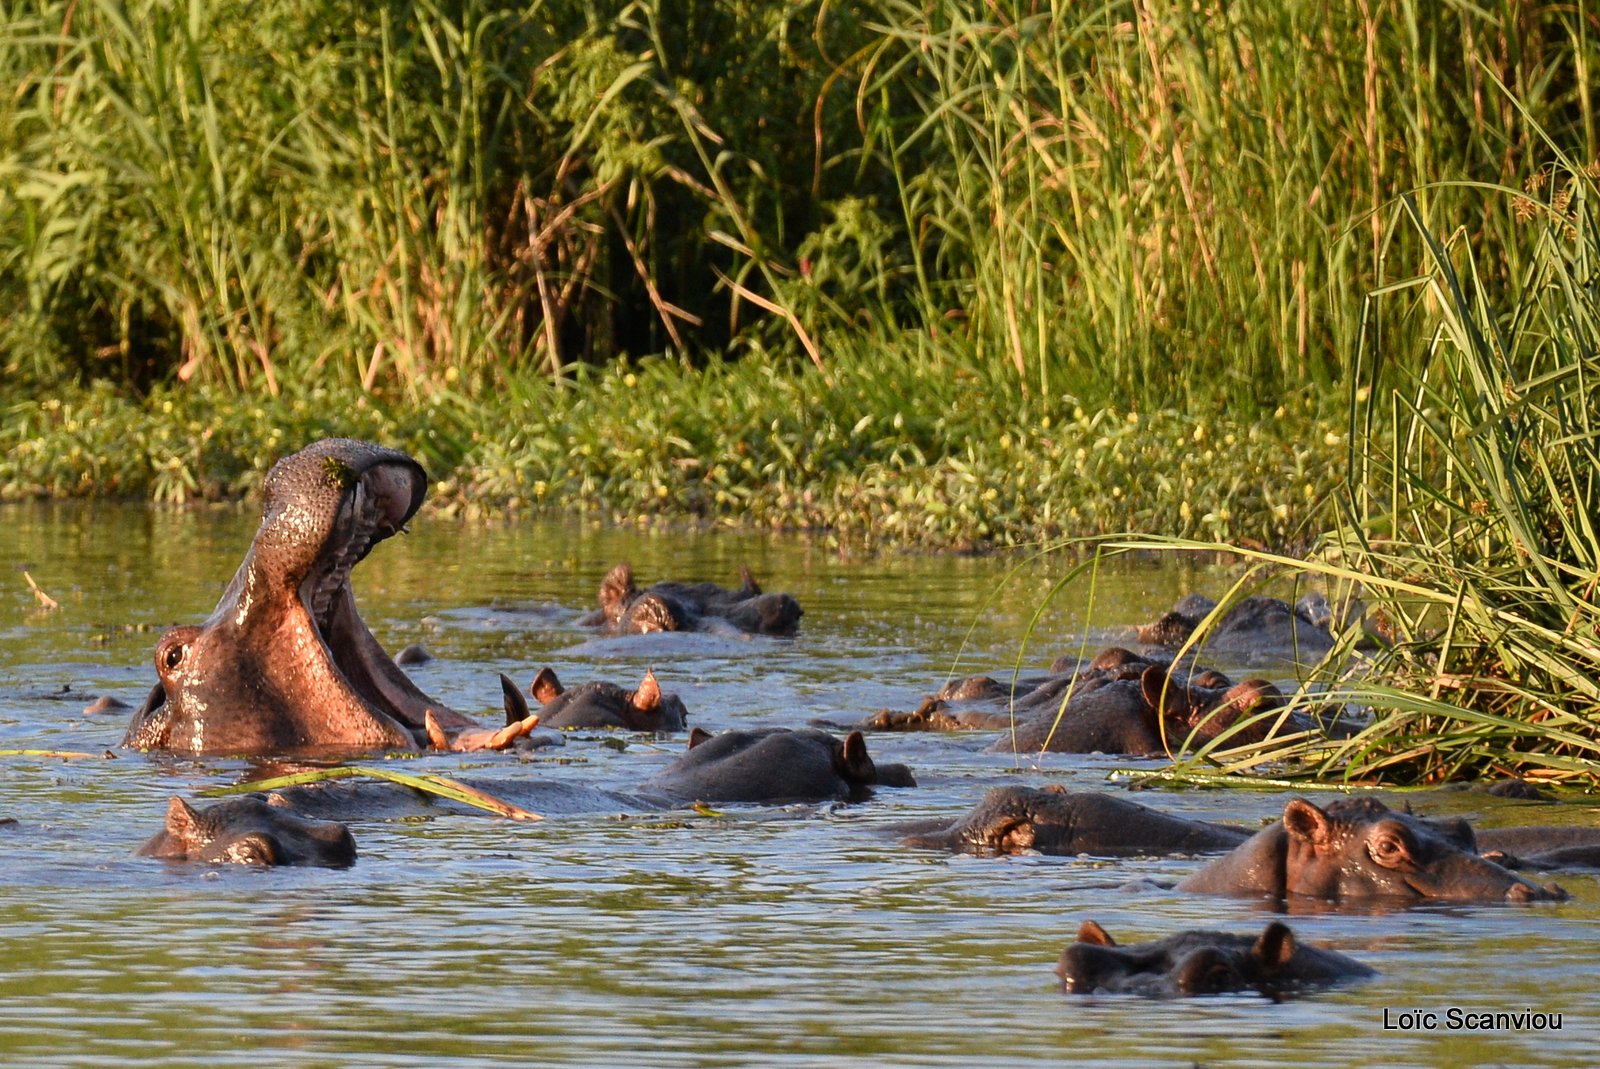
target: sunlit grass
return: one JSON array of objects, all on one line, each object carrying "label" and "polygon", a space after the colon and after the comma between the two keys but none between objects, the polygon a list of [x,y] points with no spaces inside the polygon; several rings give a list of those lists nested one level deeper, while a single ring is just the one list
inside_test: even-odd
[{"label": "sunlit grass", "polygon": [[[514,8],[478,0],[353,9],[316,0],[32,0],[0,9],[0,215],[0,365],[8,381],[42,389],[102,377],[131,394],[181,382],[260,398],[356,388],[387,405],[487,404],[533,375],[569,375],[577,364],[665,354],[809,365],[829,384],[849,365],[953,379],[997,410],[1063,402],[1258,421],[1306,388],[1338,393],[1363,330],[1406,331],[1404,314],[1361,309],[1370,278],[1426,253],[1414,229],[1389,226],[1383,209],[1397,190],[1416,189],[1421,209],[1459,215],[1473,195],[1448,180],[1511,181],[1542,156],[1513,98],[1563,142],[1595,150],[1586,22],[1558,7],[1246,0],[1228,4],[979,5],[863,0],[842,4],[547,0]],[[1470,240],[1499,251],[1480,270],[1496,284],[1527,269],[1509,212],[1475,217]],[[1509,96],[1493,92],[1489,70],[1515,77]]]},{"label": "sunlit grass", "polygon": [[263,792],[351,777],[378,779],[457,802],[518,821],[537,821],[543,817],[493,796],[482,790],[448,777],[431,774],[412,774],[375,766],[339,765],[227,786],[209,788],[200,792],[202,797],[220,797],[245,793]]},{"label": "sunlit grass", "polygon": [[1256,768],[1264,763],[1320,781],[1421,783],[1513,775],[1544,783],[1600,784],[1600,371],[1600,242],[1593,171],[1562,156],[1523,191],[1489,191],[1514,202],[1532,253],[1529,269],[1504,289],[1490,284],[1477,269],[1478,256],[1460,239],[1447,245],[1409,197],[1399,207],[1429,250],[1422,271],[1383,292],[1379,299],[1420,299],[1435,325],[1426,351],[1397,388],[1384,390],[1375,362],[1412,359],[1369,341],[1363,352],[1370,378],[1357,386],[1344,519],[1306,563],[1254,552],[1247,559],[1362,592],[1371,628],[1384,642],[1368,654],[1332,657],[1309,674],[1298,700],[1368,710],[1372,722],[1350,738],[1203,751],[1177,766],[1178,776]]}]

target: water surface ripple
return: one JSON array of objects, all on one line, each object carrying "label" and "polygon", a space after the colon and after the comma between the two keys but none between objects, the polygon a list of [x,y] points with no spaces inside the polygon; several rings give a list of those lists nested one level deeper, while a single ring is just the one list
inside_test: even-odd
[{"label": "water surface ripple", "polygon": [[[1159,1003],[1125,997],[1066,998],[1051,967],[1085,917],[1132,941],[1195,925],[1258,930],[1270,916],[1251,903],[1125,886],[1136,878],[1169,883],[1194,867],[1190,860],[971,859],[903,849],[882,829],[894,821],[962,812],[997,783],[1101,785],[1118,758],[1048,756],[1041,762],[981,752],[987,736],[873,736],[874,756],[911,763],[922,785],[864,803],[696,813],[561,815],[530,826],[475,816],[356,824],[361,859],[350,871],[211,869],[136,859],[131,852],[159,825],[166,798],[241,778],[246,762],[118,754],[115,760],[0,757],[0,889],[0,1062],[39,1067],[629,1065],[1035,1065],[1088,1058],[1111,1065],[1591,1064],[1600,1034],[1597,882],[1592,875],[1564,876],[1569,904],[1295,917],[1297,933],[1355,955],[1382,971],[1379,980],[1281,1004],[1245,995]],[[805,538],[619,531],[543,522],[484,529],[423,520],[362,563],[353,576],[361,611],[389,649],[420,640],[439,658],[415,672],[424,689],[456,707],[494,718],[499,670],[524,683],[546,663],[570,683],[603,676],[630,686],[650,667],[689,704],[691,722],[711,728],[854,720],[881,707],[908,708],[948,675],[1045,666],[1057,654],[1112,637],[1112,623],[1152,617],[1187,590],[1216,590],[1232,577],[1200,565],[1131,560],[1104,571],[1092,595],[1082,582],[1044,610],[1026,647],[1028,625],[1064,562],[922,556],[845,557]],[[0,508],[0,748],[104,751],[119,741],[127,716],[84,716],[89,697],[108,692],[136,705],[154,678],[149,656],[162,627],[204,618],[248,545],[256,516],[238,509],[176,514],[114,506],[50,505]],[[807,611],[796,640],[595,641],[575,625],[607,567],[627,558],[641,577],[732,580],[745,562],[769,588],[794,592]],[[631,739],[623,752],[579,734],[558,754],[521,766],[505,757],[434,756],[406,766],[624,786],[665,765],[684,741]],[[1562,1013],[1561,1031],[1426,1032],[1386,1029],[1384,1012],[1452,1007]],[[1168,809],[1254,824],[1282,809],[1281,795],[1211,792],[1151,795]],[[1418,805],[1506,822],[1553,820],[1547,806],[1443,793]],[[39,611],[17,569],[26,568],[63,607]]]}]

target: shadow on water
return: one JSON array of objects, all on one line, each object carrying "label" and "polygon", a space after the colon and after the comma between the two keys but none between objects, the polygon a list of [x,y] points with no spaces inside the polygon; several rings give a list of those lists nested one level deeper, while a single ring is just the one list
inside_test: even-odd
[{"label": "shadow on water", "polygon": [[[257,870],[171,866],[131,856],[159,822],[167,797],[243,777],[243,762],[120,755],[111,760],[0,757],[0,890],[7,968],[0,972],[0,1052],[14,1065],[464,1066],[496,1063],[697,1064],[1036,1064],[1089,1055],[1106,1064],[1587,1063],[1600,1036],[1600,964],[1593,953],[1600,899],[1594,876],[1563,877],[1575,900],[1564,905],[1295,917],[1298,934],[1357,956],[1382,971],[1378,980],[1279,1005],[1244,995],[1155,1004],[1127,997],[1066,998],[1050,969],[1085,917],[1124,937],[1142,940],[1192,925],[1258,930],[1264,917],[1249,903],[1128,888],[1133,879],[1171,883],[1193,861],[946,857],[902,848],[880,829],[891,822],[963,812],[994,784],[1058,782],[1092,788],[1127,760],[1049,755],[1042,761],[981,752],[988,735],[872,737],[874,755],[912,764],[922,785],[862,804],[698,813],[561,816],[530,825],[473,817],[355,825],[361,858],[352,870]],[[362,612],[389,649],[421,641],[437,658],[415,671],[424,688],[455,707],[493,717],[500,671],[523,683],[548,663],[569,683],[604,677],[630,685],[650,667],[688,703],[692,723],[712,728],[854,720],[881,707],[909,708],[950,674],[997,673],[1012,664],[1042,594],[1066,566],[1041,560],[994,596],[1011,559],[919,556],[843,557],[805,538],[599,529],[548,522],[472,528],[423,519],[355,571]],[[247,510],[168,514],[113,506],[31,506],[0,509],[0,748],[105,751],[120,739],[127,713],[84,715],[89,697],[108,692],[136,705],[154,678],[149,656],[161,628],[207,615],[255,529]],[[746,562],[767,587],[795,593],[807,612],[797,639],[596,641],[576,624],[609,566],[626,558],[644,582],[666,577],[732,581]],[[1090,620],[1071,596],[1048,608],[1022,666],[1034,670],[1116,624],[1152,618],[1182,593],[1224,586],[1225,571],[1129,560],[1103,572]],[[684,741],[631,739],[621,751],[583,734],[518,773],[607,786],[640,781],[672,758]],[[1452,1008],[1562,1013],[1561,1031],[1395,1030],[1384,1014]],[[1278,795],[1219,792],[1160,794],[1159,805],[1191,814],[1258,824],[1282,808]],[[408,766],[439,772],[510,759],[439,756]],[[63,607],[43,613],[20,576],[24,567]],[[1475,816],[1501,800],[1456,797],[1448,808]]]}]

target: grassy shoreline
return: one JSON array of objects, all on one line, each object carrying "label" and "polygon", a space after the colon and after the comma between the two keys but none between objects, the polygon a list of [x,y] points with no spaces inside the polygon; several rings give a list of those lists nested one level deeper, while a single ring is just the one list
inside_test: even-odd
[{"label": "grassy shoreline", "polygon": [[134,401],[105,386],[60,391],[46,398],[0,398],[0,499],[113,496],[170,504],[250,496],[273,460],[322,435],[364,436],[408,450],[424,462],[436,481],[428,505],[435,513],[479,519],[542,510],[579,512],[619,523],[694,521],[737,526],[820,530],[845,541],[967,549],[1024,544],[1132,530],[1154,530],[1242,544],[1297,548],[1333,521],[1332,502],[1344,468],[1347,425],[1337,406],[1305,395],[1266,413],[1199,415],[1171,410],[1086,409],[1067,396],[1046,404],[1015,395],[1016,411],[960,399],[960,385],[939,409],[907,411],[899,400],[915,385],[840,370],[827,381],[813,369],[775,370],[770,364],[716,364],[699,370],[665,360],[587,371],[565,387],[537,378],[492,399],[436,398],[428,404],[387,406],[361,391],[318,390],[266,400],[190,388]]}]

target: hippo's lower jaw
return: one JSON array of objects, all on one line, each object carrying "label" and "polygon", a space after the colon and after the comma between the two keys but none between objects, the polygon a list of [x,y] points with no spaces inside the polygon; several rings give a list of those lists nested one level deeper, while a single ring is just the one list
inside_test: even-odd
[{"label": "hippo's lower jaw", "polygon": [[418,690],[382,649],[359,616],[349,584],[350,570],[379,542],[401,530],[423,500],[427,479],[419,464],[404,454],[367,443],[336,439],[318,442],[276,464],[265,482],[262,523],[245,558],[211,616],[201,626],[173,628],[158,642],[155,657],[160,682],[129,725],[125,746],[195,753],[261,754],[415,749],[450,733],[478,729],[476,723],[441,706]]}]

